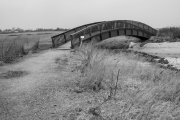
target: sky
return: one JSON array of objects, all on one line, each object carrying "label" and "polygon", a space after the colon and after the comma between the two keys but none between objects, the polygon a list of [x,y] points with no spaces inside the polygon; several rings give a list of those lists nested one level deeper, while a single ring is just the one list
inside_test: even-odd
[{"label": "sky", "polygon": [[151,26],[155,28],[159,28],[171,26],[180,26],[180,0],[0,0],[0,30],[8,29],[12,29],[13,27],[18,28],[26,29],[47,28],[52,28],[54,29],[58,27],[61,28],[73,28],[82,25],[86,24],[100,21],[121,20],[132,20],[141,22]]}]

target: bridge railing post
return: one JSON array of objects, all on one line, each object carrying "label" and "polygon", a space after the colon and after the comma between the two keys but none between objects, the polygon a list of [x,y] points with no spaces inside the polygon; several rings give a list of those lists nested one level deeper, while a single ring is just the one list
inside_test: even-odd
[{"label": "bridge railing post", "polygon": [[90,28],[88,29],[89,33],[90,38],[92,35],[91,36],[91,32]]},{"label": "bridge railing post", "polygon": [[52,47],[55,48],[54,38],[50,38],[52,39]]},{"label": "bridge railing post", "polygon": [[73,49],[74,48],[73,43],[73,35],[69,35],[71,36],[71,49]]},{"label": "bridge railing post", "polygon": [[66,36],[64,32],[63,36],[64,34],[65,44],[67,41]]}]

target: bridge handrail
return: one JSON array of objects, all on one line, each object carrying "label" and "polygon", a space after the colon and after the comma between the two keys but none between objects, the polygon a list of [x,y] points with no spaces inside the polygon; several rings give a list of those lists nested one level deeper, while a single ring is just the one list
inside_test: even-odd
[{"label": "bridge handrail", "polygon": [[[92,25],[78,31],[78,32],[71,34],[72,37],[79,36],[80,36],[81,32],[85,32],[84,31],[92,28],[97,26],[102,25],[106,23],[112,23],[115,22],[113,23],[118,22],[126,22],[124,23],[132,22],[131,25],[138,27],[140,29],[145,30],[145,31],[150,33],[150,34],[154,34],[154,36],[157,32],[158,31],[148,25],[140,22],[129,20],[113,20],[115,21],[110,21],[100,22],[102,23]],[[135,24],[135,22],[138,23],[138,25],[139,26],[132,24],[134,22]],[[149,27],[150,28],[152,29],[152,33],[149,31]],[[143,28],[140,27],[139,24],[143,24],[141,25],[143,25]],[[148,30],[144,28],[144,26],[147,26],[148,28]],[[100,28],[100,33],[102,29],[103,28]],[[91,35],[91,32],[90,33]]]},{"label": "bridge handrail", "polygon": [[[97,24],[102,22],[94,22],[94,23],[87,24],[79,26],[64,32],[51,37],[52,38],[54,38],[69,32],[75,29],[77,29],[83,27],[92,25]],[[105,21],[101,21],[103,22]]]},{"label": "bridge handrail", "polygon": [[52,37],[52,43],[53,47],[56,47],[61,45],[73,39],[74,38],[79,38],[80,40],[80,36],[84,36],[85,35],[86,37],[90,35],[91,37],[94,33],[95,34],[98,32],[106,31],[106,30],[118,28],[138,28],[147,32],[149,32],[150,35],[156,35],[157,31],[151,27],[143,23],[135,21],[129,20],[115,20],[113,21],[105,21],[92,23],[80,26],[67,31],[59,34]]},{"label": "bridge handrail", "polygon": [[[82,40],[84,41],[81,42],[85,42],[87,40],[92,38],[101,34],[106,33],[113,31],[120,30],[124,28],[117,28],[115,29],[111,29],[104,31],[101,32],[88,37]],[[80,44],[81,40],[79,39],[77,40],[79,41],[74,44],[73,42],[73,38],[71,41],[71,46],[72,48],[76,45]],[[130,30],[134,29],[132,30],[138,30],[143,31],[143,29],[133,28],[125,28],[128,29],[132,29]],[[144,33],[148,34],[150,32],[144,31]]]},{"label": "bridge handrail", "polygon": [[57,47],[71,40],[71,36],[69,36],[73,33],[75,33],[75,32],[87,27],[93,25],[100,23],[102,22],[95,22],[93,23],[87,24],[80,26],[76,27],[65,32],[59,34],[51,37],[52,41],[52,47]]}]

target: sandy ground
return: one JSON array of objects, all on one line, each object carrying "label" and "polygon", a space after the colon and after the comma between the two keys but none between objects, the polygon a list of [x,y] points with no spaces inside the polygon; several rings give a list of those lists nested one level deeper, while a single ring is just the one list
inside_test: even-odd
[{"label": "sandy ground", "polygon": [[166,42],[162,43],[148,43],[146,44],[142,47],[134,47],[134,51],[135,50],[148,53],[154,55],[160,56],[166,58],[169,62],[171,64],[180,69],[180,42],[175,42],[167,43],[169,42]]}]

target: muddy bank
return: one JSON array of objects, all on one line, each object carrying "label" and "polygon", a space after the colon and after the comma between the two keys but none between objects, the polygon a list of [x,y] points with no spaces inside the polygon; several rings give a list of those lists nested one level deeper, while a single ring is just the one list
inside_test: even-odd
[{"label": "muddy bank", "polygon": [[137,51],[149,54],[154,56],[158,56],[162,58],[164,58],[169,62],[168,65],[170,65],[174,67],[175,68],[180,69],[180,42],[164,42],[160,43],[149,43],[142,45],[144,46],[138,45],[141,43],[137,43],[133,49],[135,51]]},{"label": "muddy bank", "polygon": [[159,67],[166,69],[169,69],[175,71],[180,71],[180,69],[179,69],[175,67],[165,58],[159,56],[153,55],[143,52],[135,51],[127,49],[128,50],[123,50],[115,49],[117,50],[112,50],[117,53],[119,52],[132,53],[140,57],[141,58],[145,59],[147,61],[152,63],[156,63]]}]

